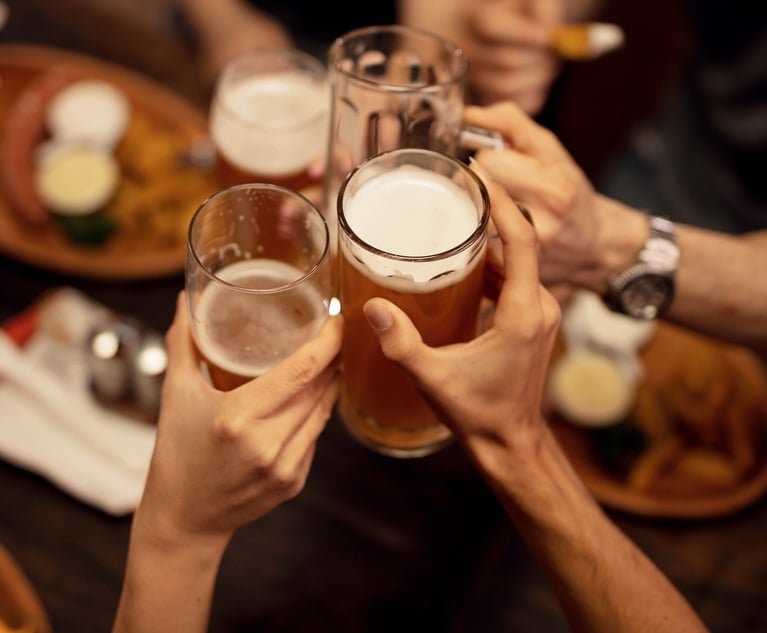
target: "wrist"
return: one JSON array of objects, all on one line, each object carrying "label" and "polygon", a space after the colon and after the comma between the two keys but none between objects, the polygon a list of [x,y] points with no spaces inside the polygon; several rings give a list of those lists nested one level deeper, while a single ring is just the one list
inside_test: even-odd
[{"label": "wrist", "polygon": [[608,292],[608,278],[624,271],[634,264],[649,235],[648,219],[646,213],[635,209],[600,194],[595,194],[595,221],[598,227],[595,249],[596,260],[593,267],[583,274],[582,278],[577,281],[579,285],[603,296]]},{"label": "wrist", "polygon": [[201,561],[212,560],[218,562],[232,537],[233,531],[202,532],[185,527],[182,521],[175,520],[169,512],[155,508],[143,498],[134,515],[130,540],[144,549],[162,552],[165,555],[193,556]]},{"label": "wrist", "polygon": [[541,424],[533,432],[522,434],[503,454],[501,458],[487,459],[480,466],[489,484],[512,518],[518,523],[535,524],[540,527],[562,529],[564,523],[571,521],[574,515],[597,507],[591,496],[573,470],[553,434],[542,419]]},{"label": "wrist", "polygon": [[478,434],[461,438],[468,452],[484,477],[495,491],[513,489],[516,485],[521,472],[534,467],[529,457],[537,454],[547,431],[545,422],[538,414],[526,420],[516,419],[514,424],[508,424],[506,420],[493,426],[500,432]]}]

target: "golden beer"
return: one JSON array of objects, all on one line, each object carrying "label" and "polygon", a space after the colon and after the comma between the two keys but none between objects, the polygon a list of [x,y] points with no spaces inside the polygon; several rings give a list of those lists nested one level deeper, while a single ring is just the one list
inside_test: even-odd
[{"label": "golden beer", "polygon": [[297,51],[287,49],[255,52],[233,61],[224,70],[216,88],[210,115],[210,132],[215,146],[219,176],[225,186],[254,182],[265,182],[295,190],[299,190],[317,183],[318,179],[309,173],[310,165],[322,157],[326,149],[329,102],[324,66],[309,56]]},{"label": "golden beer", "polygon": [[[410,317],[428,345],[439,346],[470,340],[475,335],[482,288],[486,225],[488,214],[486,192],[477,178],[455,160],[426,150],[397,150],[368,160],[346,180],[339,199],[340,248],[339,257],[341,302],[345,322],[342,355],[343,377],[339,409],[347,429],[365,445],[392,456],[416,456],[433,452],[451,438],[449,430],[442,425],[403,370],[383,356],[377,339],[362,311],[364,303],[372,297],[382,297],[398,305]],[[430,169],[435,164],[455,170],[452,178]],[[374,174],[364,180],[367,171]],[[392,168],[383,170],[389,162]]]},{"label": "golden beer", "polygon": [[293,266],[277,260],[256,258],[233,263],[216,272],[218,279],[246,291],[234,293],[228,286],[213,282],[205,287],[196,303],[194,314],[193,337],[203,371],[215,387],[222,390],[230,390],[260,375],[294,351],[304,342],[318,332],[327,315],[327,305],[319,288],[310,283],[301,284],[292,289],[279,292],[269,292],[269,289],[285,287],[301,277],[303,273]]},{"label": "golden beer", "polygon": [[204,202],[196,212],[190,225],[185,284],[189,308],[192,336],[203,373],[214,386],[222,390],[232,389],[264,373],[292,353],[319,331],[327,317],[333,290],[328,228],[323,216],[306,198],[291,190],[267,184],[246,184],[221,191]]}]

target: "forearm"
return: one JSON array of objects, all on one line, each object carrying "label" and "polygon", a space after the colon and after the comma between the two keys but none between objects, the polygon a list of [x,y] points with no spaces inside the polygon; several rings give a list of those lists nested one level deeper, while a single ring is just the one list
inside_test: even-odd
[{"label": "forearm", "polygon": [[767,274],[767,230],[743,236],[730,236],[687,226],[678,226],[678,242],[680,249],[680,261],[676,279],[677,293],[668,315],[669,319],[711,335],[767,351],[767,284],[764,279]]},{"label": "forearm", "polygon": [[578,479],[548,429],[543,429],[535,441],[512,452],[508,457],[485,470],[488,480],[548,576],[573,630],[592,633],[620,631],[626,633],[651,631],[680,633],[706,630],[685,600],[649,559],[608,520]]},{"label": "forearm", "polygon": [[[179,0],[180,5],[201,41],[207,44],[214,44],[219,41],[229,38],[236,29],[245,22],[256,21],[262,23],[265,32],[273,29],[282,30],[282,28],[271,15],[251,5],[247,5],[241,0]],[[254,45],[259,43],[254,40]]]},{"label": "forearm", "polygon": [[112,633],[158,633],[182,631],[186,633],[201,633],[207,630],[212,596],[219,564],[228,539],[198,539],[192,542],[170,537],[144,523],[140,508],[134,520],[122,594]]},{"label": "forearm", "polygon": [[243,9],[242,0],[217,0],[213,2],[209,0],[179,0],[179,4],[187,18],[198,32],[204,37],[209,30],[217,30],[217,25],[229,23],[232,18],[240,14]]},{"label": "forearm", "polygon": [[[677,225],[677,241],[680,252],[675,285],[675,296],[665,319],[713,336],[760,349],[767,349],[767,289],[764,278],[767,273],[767,230],[741,236],[727,235],[684,225]],[[606,293],[608,276],[623,271],[634,263],[649,234],[646,214],[603,196],[596,196],[597,222],[601,228],[598,238],[599,266],[582,273],[574,282],[601,294]]]}]

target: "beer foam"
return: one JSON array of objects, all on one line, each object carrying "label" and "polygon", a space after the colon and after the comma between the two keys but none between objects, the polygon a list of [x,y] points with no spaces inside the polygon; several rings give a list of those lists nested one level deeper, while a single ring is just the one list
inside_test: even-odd
[{"label": "beer foam", "polygon": [[265,74],[236,84],[214,100],[211,116],[211,133],[216,147],[228,161],[241,170],[267,176],[286,176],[299,172],[324,153],[327,138],[329,97],[325,85],[304,76],[286,72]]},{"label": "beer foam", "polygon": [[[363,241],[381,251],[402,257],[425,257],[447,252],[465,242],[476,230],[478,222],[476,206],[467,192],[446,176],[412,165],[403,165],[393,170],[374,177],[364,183],[344,203],[344,215],[351,230]],[[438,285],[450,285],[470,272],[469,266],[472,250],[441,260],[426,262],[410,262],[382,257],[355,249],[351,261],[360,267],[354,259],[360,260],[369,271],[387,280],[382,285],[414,291],[413,285],[435,280],[435,284],[429,284],[428,291],[433,291],[437,278],[451,272],[458,274],[442,280]]]},{"label": "beer foam", "polygon": [[[194,312],[194,338],[202,354],[221,368],[242,376],[259,376],[291,353],[318,332],[327,315],[327,306],[320,289],[308,280],[288,291],[277,293],[259,293],[239,292],[215,282],[209,282],[198,299]],[[219,271],[216,275],[227,283],[249,289],[266,291],[290,284],[303,276],[303,271],[283,262],[270,259],[249,259],[231,264]]]}]

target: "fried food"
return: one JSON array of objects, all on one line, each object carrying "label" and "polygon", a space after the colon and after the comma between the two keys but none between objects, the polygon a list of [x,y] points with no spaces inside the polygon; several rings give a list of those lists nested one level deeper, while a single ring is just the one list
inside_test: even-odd
[{"label": "fried food", "polygon": [[639,388],[630,421],[642,434],[646,442],[645,448],[627,468],[624,474],[626,485],[633,490],[668,495],[713,494],[735,488],[753,476],[767,458],[767,372],[758,359],[748,351],[728,346],[674,328],[673,340],[663,341],[655,351],[647,370],[648,378]]},{"label": "fried food", "polygon": [[116,151],[116,156],[121,166],[122,173],[117,192],[112,201],[105,209],[106,214],[116,220],[121,236],[126,239],[157,246],[170,246],[185,242],[187,228],[192,215],[201,202],[217,189],[216,179],[209,171],[184,165],[180,158],[190,142],[173,131],[160,125],[138,112],[133,118]]}]

